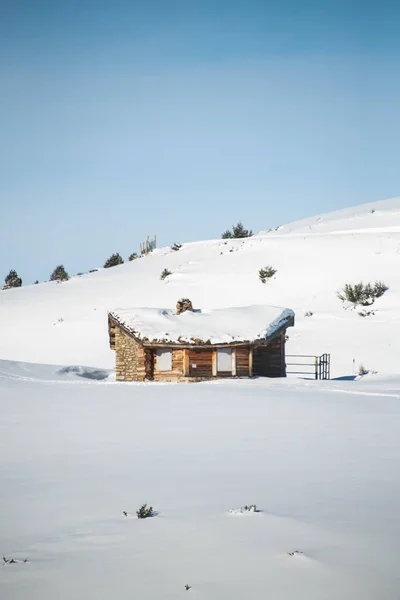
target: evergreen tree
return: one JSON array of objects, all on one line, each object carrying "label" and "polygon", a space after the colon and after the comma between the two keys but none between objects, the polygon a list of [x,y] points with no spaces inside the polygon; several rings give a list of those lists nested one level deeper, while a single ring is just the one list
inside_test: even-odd
[{"label": "evergreen tree", "polygon": [[58,265],[54,270],[50,277],[50,281],[67,281],[69,278],[69,276],[65,269],[63,265]]},{"label": "evergreen tree", "polygon": [[5,280],[5,284],[3,288],[4,289],[8,289],[17,287],[21,287],[22,283],[22,279],[18,276],[18,273],[14,270],[10,270],[9,274],[6,276]]},{"label": "evergreen tree", "polygon": [[239,221],[236,225],[232,227],[232,237],[235,238],[242,238],[251,237],[252,235],[252,231],[250,230],[245,229],[241,221]]},{"label": "evergreen tree", "polygon": [[119,253],[114,253],[116,254],[113,254],[108,258],[104,264],[104,268],[108,268],[116,266],[124,263],[123,259],[122,258]]},{"label": "evergreen tree", "polygon": [[221,238],[223,239],[242,238],[251,237],[253,233],[252,234],[252,230],[249,230],[245,229],[241,221],[239,221],[236,225],[232,226],[232,230],[227,230],[222,234]]}]

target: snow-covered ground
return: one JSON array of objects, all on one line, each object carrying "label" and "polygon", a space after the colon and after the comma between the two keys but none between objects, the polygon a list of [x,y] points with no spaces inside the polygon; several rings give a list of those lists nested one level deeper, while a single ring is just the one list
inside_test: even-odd
[{"label": "snow-covered ground", "polygon": [[[7,561],[0,568],[0,600],[108,600],[201,598],[205,600],[397,600],[400,592],[400,434],[400,198],[297,222],[244,240],[219,240],[184,244],[177,253],[166,247],[131,263],[79,277],[62,284],[48,283],[0,292],[0,419],[0,552]],[[289,329],[288,353],[331,353],[333,380],[318,382],[308,379],[217,381],[199,384],[115,383],[114,356],[108,347],[107,310],[117,307],[173,307],[179,297],[189,297],[197,309],[255,305],[287,306],[296,312],[296,327]],[[364,318],[344,309],[335,294],[346,282],[354,282],[384,280],[390,290],[375,303],[375,315]],[[134,512],[146,501],[159,513],[151,519],[137,520]],[[278,270],[274,280],[261,284],[257,270],[270,264]],[[360,363],[377,372],[358,379],[351,376]],[[240,512],[240,507],[255,503],[260,512]],[[165,281],[159,279],[164,267],[173,272]]]},{"label": "snow-covered ground", "polygon": [[[9,600],[98,600],[139,598],[145,600],[186,598],[188,594],[207,600],[233,600],[273,598],[277,600],[395,600],[400,590],[398,559],[400,551],[400,446],[399,442],[400,378],[367,377],[359,381],[262,380],[184,385],[174,384],[122,384],[88,379],[55,367],[0,363],[0,553],[21,562],[0,567],[0,597]],[[160,513],[151,519],[137,521],[134,511],[146,501]],[[255,502],[262,512],[234,515],[228,511]]]},{"label": "snow-covered ground", "polygon": [[[107,330],[107,310],[116,308],[149,307],[173,308],[178,298],[189,297],[196,308],[207,309],[258,304],[287,307],[296,312],[296,326],[288,331],[287,352],[291,354],[332,354],[332,376],[350,375],[361,363],[368,369],[384,373],[400,373],[398,357],[400,353],[400,198],[366,205],[298,222],[242,240],[221,240],[187,243],[177,252],[168,248],[158,249],[150,255],[127,264],[76,277],[65,283],[46,283],[0,292],[0,358],[63,365],[79,364],[113,369],[115,357],[109,348]],[[336,294],[346,282],[355,283],[362,281],[382,280],[390,290],[375,303],[376,315],[362,318],[354,311],[345,311]],[[258,270],[270,264],[278,271],[273,279],[264,284],[258,279]],[[173,273],[163,281],[159,278],[164,268]],[[314,314],[310,317],[303,316],[309,312]]]}]

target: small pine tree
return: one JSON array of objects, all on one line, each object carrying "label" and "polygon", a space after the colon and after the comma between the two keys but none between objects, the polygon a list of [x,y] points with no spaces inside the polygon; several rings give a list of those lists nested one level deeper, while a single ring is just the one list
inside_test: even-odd
[{"label": "small pine tree", "polygon": [[236,225],[232,227],[232,237],[235,238],[242,238],[251,237],[252,235],[252,230],[248,230],[244,228],[243,224],[239,221]]},{"label": "small pine tree", "polygon": [[138,256],[137,253],[133,253],[128,257],[130,258],[127,260],[132,261],[138,258],[136,257]]},{"label": "small pine tree", "polygon": [[18,276],[18,273],[14,270],[10,270],[9,274],[6,276],[5,280],[5,284],[3,288],[4,289],[8,289],[17,287],[21,287],[22,283],[22,279]]},{"label": "small pine tree", "polygon": [[143,504],[136,512],[138,518],[141,519],[152,517],[155,515],[153,508],[154,507],[148,506],[146,505],[148,504]]},{"label": "small pine tree", "polygon": [[224,239],[236,239],[250,237],[252,236],[252,230],[249,230],[245,229],[241,221],[240,220],[237,224],[232,226],[232,230],[227,230],[222,234],[221,238]]},{"label": "small pine tree", "polygon": [[263,284],[264,283],[265,283],[267,279],[268,279],[272,278],[276,273],[278,271],[271,266],[269,265],[259,270],[259,278]]},{"label": "small pine tree", "polygon": [[119,253],[114,253],[108,258],[104,264],[104,268],[108,268],[116,266],[125,263]]},{"label": "small pine tree", "polygon": [[69,278],[69,276],[65,269],[63,265],[58,265],[54,270],[50,277],[50,281],[67,281]]},{"label": "small pine tree", "polygon": [[376,281],[374,285],[370,283],[365,284],[361,282],[353,285],[346,283],[340,292],[337,293],[337,297],[343,302],[347,302],[355,307],[359,305],[366,307],[370,306],[374,303],[376,298],[380,298],[389,288],[381,281]]},{"label": "small pine tree", "polygon": [[167,279],[165,278],[172,274],[172,272],[165,268],[162,272],[160,278],[162,280]]},{"label": "small pine tree", "polygon": [[372,290],[373,296],[374,298],[378,298],[382,296],[389,288],[381,281],[376,281],[374,285]]}]

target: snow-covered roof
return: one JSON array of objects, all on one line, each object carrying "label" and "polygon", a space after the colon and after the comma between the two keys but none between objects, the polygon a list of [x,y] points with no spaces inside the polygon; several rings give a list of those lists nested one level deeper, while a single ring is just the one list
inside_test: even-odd
[{"label": "snow-covered roof", "polygon": [[178,315],[174,309],[146,308],[118,309],[109,313],[110,317],[136,338],[144,343],[181,344],[228,344],[261,341],[265,338],[271,338],[283,325],[289,326],[293,324],[294,314],[292,310],[278,307],[258,305],[243,307],[235,307],[220,309],[208,309],[188,311]]}]

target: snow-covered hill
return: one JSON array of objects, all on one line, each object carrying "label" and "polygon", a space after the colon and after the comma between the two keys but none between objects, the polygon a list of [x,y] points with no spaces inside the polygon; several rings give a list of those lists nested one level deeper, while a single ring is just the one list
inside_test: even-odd
[{"label": "snow-covered hill", "polygon": [[[4,359],[65,365],[86,365],[101,368],[113,368],[114,354],[109,350],[107,332],[107,310],[115,308],[144,307],[173,307],[178,297],[189,297],[196,307],[209,308],[255,304],[265,304],[292,308],[296,314],[296,326],[289,331],[288,354],[312,354],[331,353],[333,376],[349,375],[362,363],[366,368],[385,373],[399,373],[400,331],[400,197],[340,211],[296,222],[240,240],[216,240],[183,244],[179,252],[168,248],[158,249],[149,255],[127,264],[72,278],[63,284],[52,282],[0,292],[0,358]],[[346,283],[382,280],[390,290],[374,304],[375,315],[363,318],[355,311],[345,310],[336,293]],[[271,264],[277,271],[274,279],[264,284],[258,279],[258,269]],[[159,278],[164,268],[173,273],[163,281]]]}]

